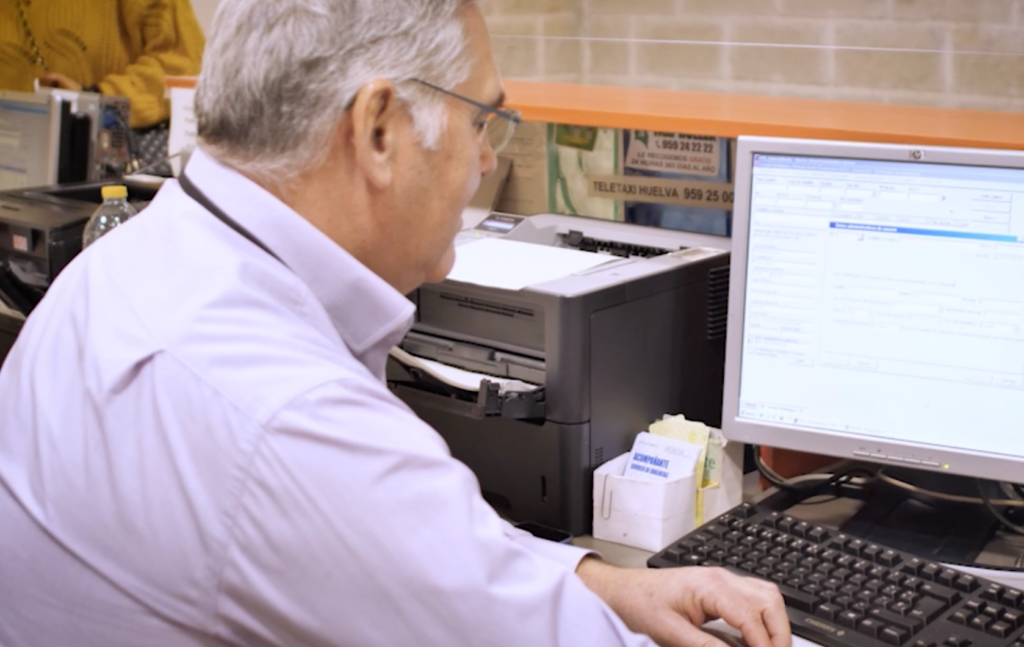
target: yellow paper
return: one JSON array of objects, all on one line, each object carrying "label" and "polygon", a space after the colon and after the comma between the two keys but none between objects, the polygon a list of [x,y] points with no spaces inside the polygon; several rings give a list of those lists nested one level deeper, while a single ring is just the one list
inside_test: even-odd
[{"label": "yellow paper", "polygon": [[[708,449],[710,430],[704,423],[689,421],[682,415],[666,416],[662,419],[651,424],[648,431],[653,434],[675,438],[701,447],[702,449],[696,465],[694,482],[700,484],[695,493],[695,520],[696,526],[702,525],[704,516],[703,509],[703,488],[705,484],[705,469],[708,456]],[[716,463],[721,464],[721,449],[720,444]]]}]

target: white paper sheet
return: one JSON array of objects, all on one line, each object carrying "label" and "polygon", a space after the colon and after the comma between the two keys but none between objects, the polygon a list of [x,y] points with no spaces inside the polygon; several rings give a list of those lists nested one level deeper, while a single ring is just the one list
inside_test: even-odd
[{"label": "white paper sheet", "polygon": [[613,260],[618,260],[618,257],[544,245],[514,241],[498,238],[488,238],[458,247],[454,267],[448,278],[452,280],[510,290],[518,290],[525,287],[557,279],[589,269]]},{"label": "white paper sheet", "polygon": [[404,365],[419,368],[448,385],[467,391],[479,391],[481,387],[481,380],[486,379],[499,385],[499,393],[518,392],[526,392],[536,390],[539,385],[529,383],[514,379],[503,378],[487,374],[468,371],[432,360],[415,356],[397,347],[393,347],[390,352],[391,356]]},{"label": "white paper sheet", "polygon": [[623,476],[630,479],[658,482],[673,481],[694,474],[696,466],[704,447],[671,437],[655,435],[647,432],[639,432],[635,438]]}]

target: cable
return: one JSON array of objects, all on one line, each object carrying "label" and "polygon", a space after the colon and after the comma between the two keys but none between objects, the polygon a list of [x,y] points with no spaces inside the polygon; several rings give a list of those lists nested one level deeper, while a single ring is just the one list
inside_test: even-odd
[{"label": "cable", "polygon": [[[984,490],[982,479],[975,479],[976,484],[982,501],[991,514],[1003,525],[1017,534],[1024,535],[1024,526],[1022,526],[1010,521],[1006,516],[995,507],[995,502],[991,500]],[[1014,501],[1016,506],[1024,505],[1024,501]]]},{"label": "cable", "polygon": [[[811,492],[815,490],[825,490],[819,496],[825,496],[829,494],[827,490],[838,489],[841,485],[857,490],[863,489],[866,481],[858,482],[853,481],[858,473],[863,474],[869,479],[874,478],[874,474],[862,467],[856,467],[837,473],[814,473],[791,479],[787,479],[781,476],[765,463],[761,457],[759,445],[751,445],[754,464],[758,471],[770,484],[778,489],[801,493]],[[813,504],[823,503],[827,500],[811,502]],[[832,497],[838,499],[838,494]]]},{"label": "cable", "polygon": [[963,495],[956,495],[925,489],[889,475],[880,469],[876,476],[881,480],[895,486],[917,494],[924,495],[935,499],[961,503],[966,503],[978,505],[986,505],[987,499],[993,505],[998,505],[1008,507],[1024,507],[1024,501],[1015,499],[1005,499],[991,500],[986,497],[975,497]]},{"label": "cable", "polygon": [[773,486],[779,489],[794,491],[800,491],[806,489],[807,486],[797,485],[788,481],[764,463],[761,457],[759,445],[751,445],[754,464],[760,474]]}]

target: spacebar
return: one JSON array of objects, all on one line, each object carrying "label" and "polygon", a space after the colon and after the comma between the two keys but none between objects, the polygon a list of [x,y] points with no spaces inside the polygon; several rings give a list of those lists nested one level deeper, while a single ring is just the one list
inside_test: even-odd
[{"label": "spacebar", "polygon": [[814,608],[817,603],[821,602],[821,598],[815,595],[786,584],[764,579],[758,576],[734,567],[727,565],[723,567],[741,576],[748,577],[752,577],[773,583],[777,586],[785,601],[787,606],[802,611],[813,612]]}]

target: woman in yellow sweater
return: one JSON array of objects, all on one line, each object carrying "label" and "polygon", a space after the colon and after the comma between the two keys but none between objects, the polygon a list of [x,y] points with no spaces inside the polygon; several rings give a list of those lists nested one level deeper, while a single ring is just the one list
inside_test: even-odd
[{"label": "woman in yellow sweater", "polygon": [[75,90],[90,89],[106,94],[128,97],[131,105],[130,127],[143,129],[165,122],[169,117],[169,104],[165,97],[164,79],[166,75],[198,75],[205,40],[188,0],[0,0],[0,89],[33,91],[36,78],[40,84]]}]

